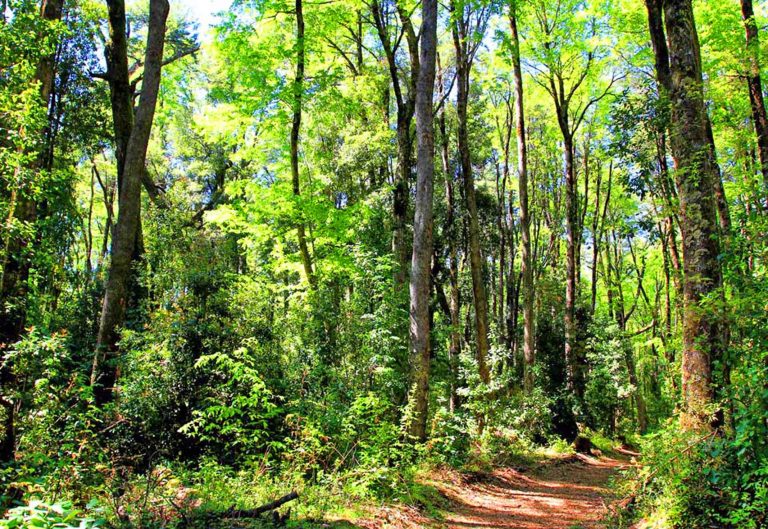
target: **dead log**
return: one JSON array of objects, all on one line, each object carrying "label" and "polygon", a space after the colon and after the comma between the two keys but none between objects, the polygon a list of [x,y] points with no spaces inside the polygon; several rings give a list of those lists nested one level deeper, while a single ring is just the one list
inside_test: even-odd
[{"label": "dead log", "polygon": [[274,510],[286,503],[296,499],[299,497],[298,492],[293,491],[278,499],[258,507],[251,509],[236,509],[233,507],[223,513],[222,517],[227,518],[251,518],[260,516],[260,515]]}]

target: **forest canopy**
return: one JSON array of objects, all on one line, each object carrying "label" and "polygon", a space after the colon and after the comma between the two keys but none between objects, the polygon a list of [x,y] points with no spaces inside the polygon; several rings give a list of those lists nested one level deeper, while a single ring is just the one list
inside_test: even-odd
[{"label": "forest canopy", "polygon": [[[594,504],[610,526],[768,528],[768,122],[762,78],[768,3],[739,0],[233,0],[225,11],[163,0],[2,0],[0,7],[0,509],[0,527],[225,527],[230,517],[282,524],[290,500],[301,524],[383,517],[381,509],[416,507],[421,520],[452,520],[439,477],[471,485],[470,476],[529,471],[539,479],[558,465],[604,466],[617,482],[614,501]],[[570,527],[551,513],[537,527]],[[208,12],[210,28],[192,15]]]}]

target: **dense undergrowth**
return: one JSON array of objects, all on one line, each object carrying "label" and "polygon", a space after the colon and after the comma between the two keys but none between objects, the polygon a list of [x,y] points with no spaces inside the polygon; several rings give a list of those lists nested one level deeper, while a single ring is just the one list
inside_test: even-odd
[{"label": "dense undergrowth", "polygon": [[[165,2],[7,0],[0,3],[0,220],[0,528],[227,528],[226,511],[252,508],[295,489],[292,518],[308,524],[368,516],[372,507],[400,503],[439,518],[441,498],[422,478],[442,468],[484,472],[569,451],[580,433],[605,454],[623,441],[643,452],[623,491],[629,507],[614,513],[616,526],[644,523],[664,529],[761,529],[768,526],[768,146],[755,121],[756,90],[744,80],[760,81],[759,48],[743,43],[744,28],[765,28],[765,3],[750,20],[735,1],[540,0],[439,2],[437,83],[417,83],[423,2],[413,0],[305,1],[307,24],[299,14],[300,0],[235,0],[204,35],[183,9],[213,2],[173,2],[164,34],[160,86],[149,129],[133,135],[133,106],[144,101],[149,33],[149,5],[162,8]],[[663,51],[683,33],[688,39],[672,57],[693,58],[690,97],[668,97],[661,66],[687,73]],[[681,381],[699,383],[716,429],[685,432],[677,419],[702,412]],[[417,91],[434,88],[434,131],[424,135],[414,116]],[[684,361],[699,358],[690,322],[710,336],[712,356],[693,374]],[[429,213],[431,247],[413,251],[417,204]],[[410,302],[419,307],[421,355],[414,363]],[[143,137],[143,154],[125,175],[128,137]],[[703,192],[707,230],[687,221],[702,198],[691,191]],[[435,143],[430,186],[416,184],[430,165],[420,144]],[[116,267],[126,295],[107,296],[104,289]],[[413,300],[408,285],[413,255],[432,268],[414,277]],[[130,263],[115,267],[115,247],[132,247]],[[693,101],[691,123],[675,123],[688,113],[670,105]],[[427,375],[428,389],[412,399],[416,376]],[[690,250],[693,239],[708,248],[716,241],[717,252]],[[417,414],[419,440],[405,434]],[[101,312],[118,314],[117,321],[102,325]],[[706,122],[707,142],[692,139]]]}]

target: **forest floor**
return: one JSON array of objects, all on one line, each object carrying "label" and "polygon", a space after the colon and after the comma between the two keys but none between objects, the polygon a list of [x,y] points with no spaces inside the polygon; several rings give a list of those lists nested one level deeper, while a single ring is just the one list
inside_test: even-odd
[{"label": "forest floor", "polygon": [[553,457],[529,467],[500,468],[488,473],[461,473],[446,470],[434,473],[424,480],[424,485],[434,487],[444,499],[437,512],[401,507],[388,507],[377,510],[371,519],[354,521],[354,527],[369,529],[414,529],[419,527],[447,529],[587,529],[602,527],[611,503],[617,500],[616,494],[618,482],[621,478],[620,471],[632,465],[632,458],[638,454],[627,451],[620,451],[609,456],[594,457],[581,454]]}]

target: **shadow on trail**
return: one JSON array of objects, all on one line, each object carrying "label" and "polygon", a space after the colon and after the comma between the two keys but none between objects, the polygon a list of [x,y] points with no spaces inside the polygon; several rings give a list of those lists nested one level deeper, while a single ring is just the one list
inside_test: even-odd
[{"label": "shadow on trail", "polygon": [[482,528],[547,529],[594,528],[606,512],[606,497],[611,495],[610,486],[611,479],[620,469],[625,467],[625,462],[609,458],[595,458],[578,455],[551,461],[525,473],[512,469],[499,469],[486,476],[471,476],[462,483],[441,484],[440,489],[453,505],[444,517],[448,527],[457,529]]}]

